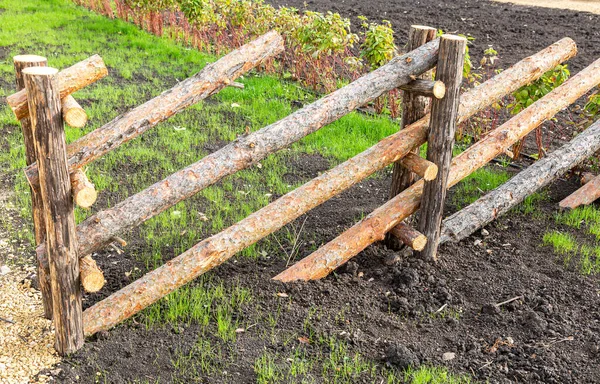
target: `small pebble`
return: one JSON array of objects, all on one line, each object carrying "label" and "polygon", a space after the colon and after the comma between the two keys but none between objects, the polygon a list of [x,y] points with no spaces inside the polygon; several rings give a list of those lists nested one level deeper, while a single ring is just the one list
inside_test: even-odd
[{"label": "small pebble", "polygon": [[442,360],[447,361],[452,360],[456,357],[455,353],[451,352],[447,352],[442,355]]}]

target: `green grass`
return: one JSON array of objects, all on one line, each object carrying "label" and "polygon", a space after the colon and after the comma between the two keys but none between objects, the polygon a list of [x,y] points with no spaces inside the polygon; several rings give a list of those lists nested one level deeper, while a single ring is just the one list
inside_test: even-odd
[{"label": "green grass", "polygon": [[494,170],[486,167],[479,169],[468,176],[457,185],[453,194],[452,202],[460,209],[474,202],[484,194],[500,186],[510,179],[510,174],[505,171]]}]

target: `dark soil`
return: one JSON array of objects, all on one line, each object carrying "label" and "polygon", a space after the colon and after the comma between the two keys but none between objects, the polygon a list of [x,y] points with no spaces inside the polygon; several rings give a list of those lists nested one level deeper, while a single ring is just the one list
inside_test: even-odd
[{"label": "dark soil", "polygon": [[[310,358],[327,352],[327,345],[299,342],[297,338],[307,336],[306,318],[313,333],[345,340],[351,352],[396,370],[424,364],[448,367],[452,373],[467,374],[483,382],[572,383],[600,383],[600,277],[581,275],[573,266],[565,268],[562,258],[540,243],[547,229],[571,230],[553,222],[558,201],[579,187],[575,178],[557,181],[549,189],[550,198],[540,203],[538,215],[509,214],[487,227],[488,235],[479,233],[457,244],[448,244],[440,248],[440,261],[434,266],[414,257],[402,257],[394,266],[386,263],[395,253],[381,245],[372,245],[332,275],[320,281],[285,285],[269,279],[286,268],[287,257],[282,251],[253,260],[238,256],[206,275],[227,287],[238,285],[252,290],[252,302],[236,315],[248,329],[229,344],[195,324],[174,324],[146,329],[142,316],[89,339],[82,350],[65,360],[51,375],[61,382],[95,383],[105,379],[112,383],[141,382],[211,382],[255,383],[254,362],[266,351],[280,357],[275,363],[286,366],[285,358],[300,346]],[[307,8],[324,11],[333,10],[348,16],[365,15],[374,20],[391,19],[402,42],[410,24],[425,24],[473,35],[475,57],[491,43],[500,53],[503,68],[567,35],[576,39],[581,53],[573,62],[573,68],[580,69],[600,56],[599,16],[560,10],[520,7],[483,1],[408,1],[308,0]],[[303,226],[302,243],[295,261],[311,253],[317,246],[326,243],[386,200],[391,176],[385,172],[367,180],[298,219],[288,228]],[[134,238],[123,256],[107,250],[96,257],[109,283],[99,294],[86,296],[86,307],[128,284],[135,275],[127,275],[136,267],[145,269],[134,257],[135,249],[144,239]],[[200,334],[221,349],[222,356],[210,375],[174,367],[173,362],[183,355],[198,359],[194,347]],[[315,154],[288,159],[287,182],[307,181],[330,167],[329,161]],[[264,316],[280,312],[276,327],[270,328]],[[305,0],[292,0],[284,2],[302,8]],[[218,149],[223,143],[208,143],[206,149]],[[521,297],[499,307],[493,305],[516,297]],[[441,357],[448,352],[456,354],[450,361]],[[371,378],[359,377],[355,382],[372,382]]]},{"label": "dark soil", "polygon": [[352,17],[355,32],[359,30],[360,23],[356,16],[364,15],[372,21],[390,20],[396,33],[396,41],[404,46],[410,25],[428,25],[449,32],[466,34],[476,38],[472,43],[471,53],[476,64],[486,48],[491,45],[499,52],[500,66],[505,68],[553,43],[564,37],[570,37],[576,41],[580,52],[571,62],[571,66],[574,70],[579,71],[600,57],[600,15],[575,11],[537,7],[527,7],[484,0],[462,0],[458,1],[440,0],[372,0],[368,1],[360,0],[268,0],[271,4],[325,12],[329,11],[338,12],[343,16]]}]

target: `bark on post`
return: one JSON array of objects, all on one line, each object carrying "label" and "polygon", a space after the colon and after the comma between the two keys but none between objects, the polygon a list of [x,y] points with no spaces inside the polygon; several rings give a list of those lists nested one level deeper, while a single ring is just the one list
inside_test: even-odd
[{"label": "bark on post", "polygon": [[[491,160],[552,116],[577,100],[600,82],[600,59],[580,72],[504,124],[497,128],[454,159],[448,181],[449,188]],[[386,233],[419,208],[424,182],[419,181],[374,211],[365,218],[333,240],[302,260],[275,277],[276,280],[286,281],[319,279],[324,277],[374,242],[383,238]],[[537,71],[537,76],[544,74]]]},{"label": "bark on post", "polygon": [[93,205],[97,198],[97,193],[93,184],[89,180],[85,174],[82,170],[77,170],[70,175],[73,197],[75,204],[83,208],[89,208]]},{"label": "bark on post", "polygon": [[475,202],[445,219],[443,223],[440,244],[450,241],[457,242],[465,238],[505,213],[513,207],[520,203],[528,196],[549,184],[586,159],[600,149],[600,122],[599,120],[564,146],[545,157],[537,161],[533,165],[514,176],[506,183],[492,191]]},{"label": "bark on post", "polygon": [[401,86],[398,88],[412,95],[408,97],[414,98],[415,95],[420,96],[429,97],[433,97],[438,99],[442,99],[445,95],[446,89],[445,84],[441,81],[434,81],[422,79],[416,79],[403,86]]},{"label": "bark on post", "polygon": [[74,97],[70,95],[62,100],[62,110],[63,120],[70,126],[76,128],[84,128],[88,120],[88,117],[85,111],[77,101],[73,98]]},{"label": "bark on post", "polygon": [[438,172],[438,168],[436,164],[429,161],[421,157],[413,152],[409,152],[404,158],[402,158],[399,162],[403,167],[419,176],[427,181],[434,180],[437,176]]},{"label": "bark on post", "polygon": [[586,182],[583,186],[561,201],[559,203],[559,207],[563,209],[574,209],[582,205],[587,205],[591,204],[599,198],[600,198],[600,176],[598,176]]},{"label": "bark on post", "polygon": [[[405,91],[402,98],[403,106],[401,128],[402,129],[414,123],[422,118],[426,115],[429,102],[428,97],[419,96],[418,93],[413,93]],[[398,163],[393,166],[392,182],[390,192],[390,199],[414,183],[416,175],[412,172]],[[436,29],[428,26],[412,25],[409,32],[408,45],[407,49],[411,51],[434,39],[436,35]],[[420,76],[420,80],[431,80],[432,75],[430,70]],[[412,151],[418,155],[420,152],[418,147]]]},{"label": "bark on post", "polygon": [[22,70],[24,77],[35,143],[36,153],[40,168],[40,189],[44,207],[46,230],[46,243],[48,248],[53,304],[53,319],[56,335],[56,351],[63,356],[76,351],[83,346],[82,298],[79,282],[79,262],[71,193],[71,186],[66,161],[66,143],[60,102],[58,69],[46,67],[33,67]]},{"label": "bark on post", "polygon": [[[108,243],[114,236],[131,227],[136,226],[227,176],[252,165],[274,152],[284,148],[374,99],[386,92],[411,81],[411,76],[419,74],[433,67],[436,61],[438,40],[395,59],[389,63],[279,121],[239,139],[184,169],[179,171],[109,209],[92,216],[79,225],[77,229],[81,255],[89,254],[94,250]],[[39,250],[38,255],[43,255],[43,251]]]},{"label": "bark on post", "polygon": [[[38,187],[30,186],[32,205],[32,215],[34,228],[34,232],[36,245],[42,244],[45,239],[45,227],[43,205],[40,192]],[[16,85],[18,91],[23,90],[25,86],[22,72],[23,68],[39,66],[44,67],[47,65],[47,58],[35,55],[17,55],[13,59],[16,77]],[[42,296],[42,300],[44,311],[44,316],[48,319],[52,319],[52,299],[50,281],[50,276],[46,273],[46,269],[41,267],[38,262],[37,271],[39,286]],[[20,119],[22,129],[26,160],[26,166],[36,162],[35,142],[34,141],[30,117],[28,115]]]},{"label": "bark on post", "polygon": [[456,128],[459,104],[459,98],[466,45],[466,38],[452,35],[443,35],[441,38],[438,64],[436,70],[436,80],[442,81],[446,87],[446,96],[442,99],[432,99],[430,126],[428,137],[427,159],[438,166],[438,175],[434,180],[425,181],[418,228],[428,239],[426,246],[420,253],[421,257],[427,260],[437,260],[437,252],[440,229],[445,201]]},{"label": "bark on post", "polygon": [[[415,146],[423,143],[426,137],[428,119],[424,118],[417,123],[383,140],[373,147],[277,200],[220,233],[208,238],[164,265],[84,311],[86,336],[110,328],[158,300],[162,297],[228,259],[241,250],[277,230],[328,199],[367,177],[371,174],[398,160]],[[464,95],[461,104],[460,116],[463,121],[505,95],[536,79],[559,63],[573,56],[577,50],[572,39],[564,39],[533,56],[522,61]],[[420,194],[416,200],[417,208]]]},{"label": "bark on post", "polygon": [[400,223],[389,232],[401,241],[406,245],[410,247],[416,251],[420,251],[424,249],[427,243],[427,237],[415,229],[411,227],[404,223]]},{"label": "bark on post", "polygon": [[[97,55],[94,55],[89,58],[59,72],[58,77],[60,97],[62,99],[74,92],[102,78],[108,74],[107,69],[101,57]],[[29,112],[28,109],[26,90],[22,90],[6,98],[7,103],[11,108],[18,120],[27,116]]]},{"label": "bark on post", "polygon": [[[230,84],[236,78],[262,63],[263,61],[276,55],[283,51],[283,38],[276,32],[270,32],[231,52],[214,63],[206,65],[202,70],[195,75],[179,83],[169,90],[126,113],[117,117],[110,122],[72,143],[67,148],[69,171],[73,172],[136,137],[189,106],[214,94]],[[30,183],[35,185],[38,181],[36,164],[26,167],[25,173]]]}]

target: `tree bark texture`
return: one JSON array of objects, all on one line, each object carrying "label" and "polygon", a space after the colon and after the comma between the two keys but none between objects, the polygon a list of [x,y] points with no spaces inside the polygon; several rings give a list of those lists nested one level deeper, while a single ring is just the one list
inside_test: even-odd
[{"label": "tree bark texture", "polygon": [[470,205],[450,216],[443,221],[442,232],[440,239],[440,243],[460,241],[505,213],[513,207],[520,203],[528,196],[549,184],[600,149],[600,121],[598,121],[561,148],[548,155],[513,177],[507,182],[489,193]]},{"label": "tree bark texture", "polygon": [[[36,245],[42,244],[45,239],[45,229],[43,205],[40,192],[39,187],[30,186],[30,190],[32,202],[32,217],[34,228],[34,232]],[[22,73],[23,69],[28,67],[47,66],[47,58],[35,55],[20,55],[13,58],[14,66],[16,77],[16,87],[17,91],[25,89],[25,85]],[[41,267],[37,262],[37,272],[39,285],[42,296],[42,300],[44,311],[44,316],[48,319],[52,319],[52,300],[50,280],[50,276],[46,273],[46,269]],[[20,120],[22,129],[26,160],[26,165],[36,162],[35,144],[29,114]]]},{"label": "tree bark texture", "polygon": [[[71,172],[84,166],[133,139],[189,106],[209,97],[232,83],[233,80],[270,58],[283,51],[283,38],[275,31],[266,34],[255,40],[228,54],[214,63],[208,65],[195,75],[179,83],[169,90],[126,113],[117,117],[110,122],[72,143],[67,147],[69,171]],[[26,168],[25,172],[31,184],[37,184],[37,167],[33,165]]]},{"label": "tree bark texture", "polygon": [[409,152],[406,156],[402,158],[399,162],[404,168],[411,171],[420,177],[427,181],[434,180],[437,176],[438,172],[438,168],[436,164],[429,161],[421,157],[413,152]]},{"label": "tree bark texture", "polygon": [[88,117],[85,111],[77,101],[73,98],[74,97],[70,95],[62,100],[62,110],[63,120],[70,126],[76,128],[84,128],[88,120]]},{"label": "tree bark texture", "polygon": [[584,185],[576,191],[561,201],[559,203],[559,207],[563,209],[574,209],[582,205],[587,205],[591,204],[599,198],[600,198],[600,175],[588,181],[585,185]]},{"label": "tree bark texture", "polygon": [[[453,159],[447,187],[452,186],[479,168],[483,166],[511,145],[558,112],[570,105],[600,82],[600,59],[517,115],[490,133],[484,138]],[[419,208],[424,182],[419,181],[374,211],[365,218],[333,240],[302,260],[275,277],[275,279],[284,281],[321,279],[374,242],[382,239],[386,233]]]},{"label": "tree bark texture", "polygon": [[[60,87],[60,97],[62,99],[74,92],[104,77],[108,74],[107,69],[101,57],[97,55],[94,55],[89,58],[59,72],[58,76],[58,80]],[[6,98],[7,103],[11,108],[18,120],[27,116],[29,112],[28,109],[26,90],[22,90]]]},{"label": "tree bark texture", "polygon": [[450,165],[452,159],[460,96],[460,89],[462,82],[463,65],[466,46],[466,38],[450,35],[442,35],[440,43],[440,50],[436,74],[436,80],[444,82],[446,89],[445,98],[432,100],[427,150],[427,159],[438,166],[438,176],[433,180],[429,181],[425,180],[418,229],[426,236],[428,241],[423,250],[419,253],[421,257],[427,260],[437,260],[437,250],[443,211],[445,203]]},{"label": "tree bark texture", "polygon": [[[403,86],[400,86],[399,89],[411,94],[411,98],[414,98],[414,96],[422,96],[432,98],[442,99],[445,95],[446,89],[445,84],[441,81],[434,81],[422,79],[416,79]],[[430,78],[431,75],[426,75]]]},{"label": "tree bark texture", "polygon": [[[184,253],[85,311],[85,333],[89,335],[110,328],[155,302],[162,297],[207,271],[222,263],[241,250],[277,230],[306,212],[372,174],[406,155],[413,148],[426,140],[428,119],[424,118],[417,123],[383,140],[373,147],[289,193],[220,233],[206,239]],[[461,104],[461,117],[463,121],[505,95],[538,78],[544,73],[575,54],[576,48],[572,39],[564,39],[505,71],[464,95]],[[370,87],[367,81],[359,90]],[[351,90],[351,95],[357,90]]]},{"label": "tree bark texture", "polygon": [[[378,97],[383,93],[409,82],[413,75],[422,73],[435,65],[437,54],[438,40],[419,49],[394,59],[389,63],[279,121],[235,141],[186,168],[179,171],[109,209],[92,216],[79,225],[77,230],[80,243],[80,255],[88,254],[109,242],[112,237],[125,230],[138,225],[174,205],[178,202],[195,194],[226,176],[253,165],[271,153],[284,148]],[[38,255],[43,255],[43,251],[39,250]]]},{"label": "tree bark texture", "polygon": [[427,237],[415,229],[408,225],[404,223],[400,223],[389,232],[401,241],[408,246],[416,251],[420,251],[424,249],[427,243]]},{"label": "tree bark texture", "polygon": [[72,188],[73,199],[75,203],[79,206],[83,208],[88,208],[93,205],[97,198],[97,193],[93,184],[89,180],[85,174],[82,170],[77,170],[71,174],[70,177]]},{"label": "tree bark texture", "polygon": [[[426,115],[429,102],[429,98],[421,96],[417,93],[407,92],[405,89],[402,100],[403,106],[401,128],[402,129],[418,121]],[[416,176],[413,172],[402,166],[403,165],[398,163],[393,165],[393,170],[390,194],[390,199],[414,183]],[[435,38],[437,32],[435,28],[424,26],[414,25],[410,27],[408,42],[408,50],[413,50]],[[421,78],[414,81],[425,80],[431,80],[432,76],[431,70],[419,76]],[[412,151],[418,155],[420,152],[418,147]]]},{"label": "tree bark texture", "polygon": [[40,189],[43,202],[52,296],[53,310],[53,320],[55,327],[56,341],[55,348],[62,357],[83,347],[82,298],[79,282],[79,262],[71,193],[71,185],[66,163],[66,143],[60,102],[58,69],[46,67],[31,67],[23,70],[27,94],[37,158],[40,166]]}]

